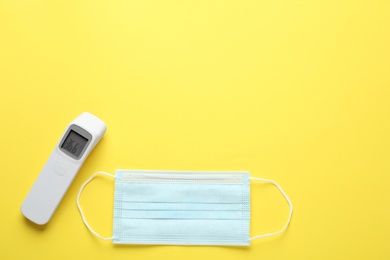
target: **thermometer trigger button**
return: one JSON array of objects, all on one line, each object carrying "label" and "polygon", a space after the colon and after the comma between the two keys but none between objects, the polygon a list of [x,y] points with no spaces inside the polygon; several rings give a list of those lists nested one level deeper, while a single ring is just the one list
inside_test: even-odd
[{"label": "thermometer trigger button", "polygon": [[56,173],[61,176],[63,176],[66,172],[67,169],[66,166],[61,163],[57,162],[54,166],[53,168],[55,172]]}]

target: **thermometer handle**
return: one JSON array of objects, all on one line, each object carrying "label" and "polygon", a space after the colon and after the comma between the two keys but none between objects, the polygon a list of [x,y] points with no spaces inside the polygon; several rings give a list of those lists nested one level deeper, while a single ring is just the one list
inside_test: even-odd
[{"label": "thermometer handle", "polygon": [[74,178],[82,165],[82,162],[73,162],[60,154],[57,147],[56,147],[49,158],[35,182],[22,205],[21,209],[24,216],[30,220],[40,225],[46,224],[51,218],[68,189]]}]

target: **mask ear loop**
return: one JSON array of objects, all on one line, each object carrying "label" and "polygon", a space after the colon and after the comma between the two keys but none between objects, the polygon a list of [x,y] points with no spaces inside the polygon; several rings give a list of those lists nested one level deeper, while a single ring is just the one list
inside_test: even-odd
[{"label": "mask ear loop", "polygon": [[107,176],[115,179],[116,178],[114,175],[104,172],[95,172],[90,178],[86,180],[80,188],[80,189],[77,196],[76,202],[83,221],[86,226],[89,230],[89,231],[98,237],[103,240],[113,240],[114,237],[103,237],[91,228],[87,221],[81,208],[80,201],[80,197],[83,190],[88,183],[99,174]]},{"label": "mask ear loop", "polygon": [[284,227],[280,230],[279,231],[267,234],[260,235],[252,237],[248,240],[253,240],[268,237],[280,234],[284,232],[286,230],[290,223],[292,216],[293,210],[293,206],[291,201],[287,195],[284,191],[275,181],[266,179],[250,177],[249,179],[252,180],[264,182],[273,184],[274,185],[278,188],[281,193],[286,200],[290,208],[289,215],[287,222]]}]

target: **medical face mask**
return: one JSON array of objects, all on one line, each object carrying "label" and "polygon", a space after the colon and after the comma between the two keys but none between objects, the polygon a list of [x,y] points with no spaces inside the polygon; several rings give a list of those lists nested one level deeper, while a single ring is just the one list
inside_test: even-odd
[{"label": "medical face mask", "polygon": [[[163,171],[117,170],[115,176],[104,172],[98,172],[91,176],[81,187],[77,197],[77,205],[83,220],[88,229],[99,238],[106,240],[112,240],[114,244],[154,244],[177,245],[207,245],[230,246],[249,246],[251,240],[277,235],[285,231],[290,222],[293,209],[291,201],[279,185],[271,180],[250,177],[248,172],[195,172]],[[287,222],[281,230],[273,233],[250,237],[250,180],[270,183],[276,186],[289,204],[290,210]],[[79,202],[82,190],[98,173],[115,178],[113,237],[102,237],[89,226],[83,213]]]}]

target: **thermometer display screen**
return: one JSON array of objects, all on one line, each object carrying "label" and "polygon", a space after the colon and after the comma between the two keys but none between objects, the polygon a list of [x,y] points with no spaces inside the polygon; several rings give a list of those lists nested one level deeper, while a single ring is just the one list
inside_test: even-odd
[{"label": "thermometer display screen", "polygon": [[84,137],[76,132],[72,130],[70,130],[67,136],[63,142],[60,148],[68,152],[78,158],[79,158],[81,153],[88,142],[88,139]]}]

